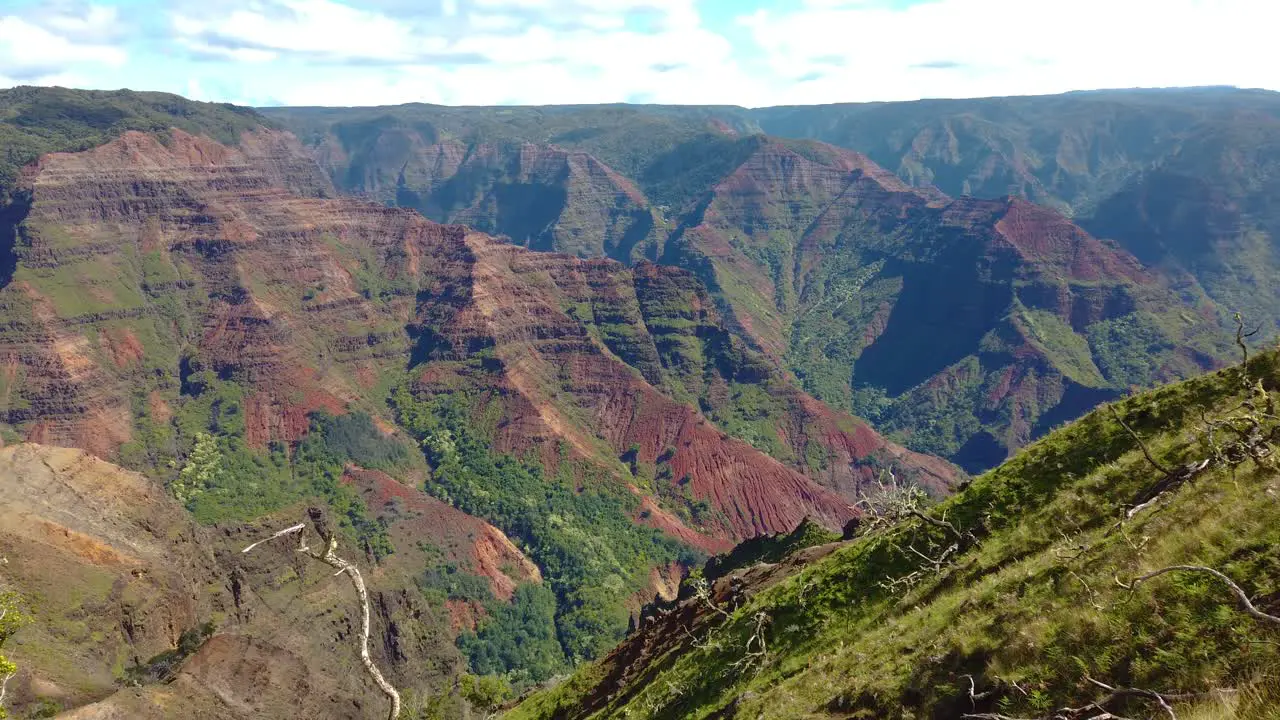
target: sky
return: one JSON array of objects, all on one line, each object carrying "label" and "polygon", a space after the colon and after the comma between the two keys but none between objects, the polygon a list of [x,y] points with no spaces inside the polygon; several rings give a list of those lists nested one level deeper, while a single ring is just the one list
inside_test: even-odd
[{"label": "sky", "polygon": [[471,105],[631,102],[749,106],[1038,94],[1097,88],[1223,85],[1280,90],[1280,67],[1271,46],[1280,21],[1280,0],[0,0],[0,86],[33,85],[169,91],[195,99],[253,105],[374,105],[413,102]]}]

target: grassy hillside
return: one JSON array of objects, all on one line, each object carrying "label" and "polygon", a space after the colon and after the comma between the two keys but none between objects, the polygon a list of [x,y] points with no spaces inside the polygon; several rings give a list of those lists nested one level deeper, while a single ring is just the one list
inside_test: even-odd
[{"label": "grassy hillside", "polygon": [[[1260,613],[1275,617],[1280,601],[1280,484],[1271,454],[1278,427],[1272,410],[1280,383],[1280,356],[1271,352],[1251,362],[1250,374],[1262,382],[1247,391],[1237,368],[1159,389],[1098,410],[1035,443],[943,504],[916,516],[908,493],[888,492],[852,540],[803,551],[778,565],[763,565],[733,574],[665,609],[603,662],[581,670],[573,679],[524,701],[507,718],[957,718],[1115,717],[1274,718],[1280,703],[1274,669],[1280,661],[1280,622],[1250,615],[1225,581],[1204,571],[1174,571],[1139,580],[1167,566],[1205,566],[1236,582]],[[1173,710],[1166,712],[1151,693],[1115,693],[1102,687],[1160,692]],[[1146,458],[1135,437],[1141,437],[1165,474]]]}]

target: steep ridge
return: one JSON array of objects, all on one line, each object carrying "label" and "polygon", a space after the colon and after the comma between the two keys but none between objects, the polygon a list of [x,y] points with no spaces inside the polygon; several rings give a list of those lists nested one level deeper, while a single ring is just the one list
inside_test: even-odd
[{"label": "steep ridge", "polygon": [[638,247],[653,243],[657,223],[643,195],[632,183],[589,154],[527,144],[516,146],[481,145],[468,147],[454,140],[422,149],[427,155],[415,175],[408,176],[408,165],[397,186],[394,204],[415,209],[430,219],[467,225],[479,231],[509,236],[514,243],[539,250],[555,250],[585,257],[607,256],[626,261]]},{"label": "steep ridge", "polygon": [[914,185],[934,185],[951,194],[994,198],[1014,194],[1063,210],[1097,237],[1112,239],[1157,272],[1173,275],[1191,274],[1216,303],[1273,329],[1280,315],[1280,295],[1272,282],[1277,264],[1273,241],[1276,231],[1274,167],[1280,142],[1280,93],[1229,88],[1188,88],[1184,89],[1087,92],[1055,96],[761,109],[751,115],[769,132],[785,136],[815,138],[863,152]]},{"label": "steep ridge", "polygon": [[[710,288],[723,324],[828,405],[864,417],[913,449],[943,455],[973,471],[988,468],[1042,432],[1129,388],[1192,375],[1217,364],[1226,352],[1215,330],[1225,318],[1220,303],[1277,317],[1256,302],[1237,304],[1251,284],[1219,272],[1237,291],[1206,294],[1204,263],[1140,262],[1119,246],[1086,233],[1062,216],[1007,197],[951,199],[914,175],[888,172],[864,155],[815,142],[722,134],[681,145],[625,172],[596,174],[602,178],[630,177],[627,191],[613,179],[601,191],[577,194],[578,210],[557,199],[535,224],[544,239],[535,241],[521,224],[529,215],[502,213],[492,199],[467,205],[468,220],[536,248],[658,262],[690,270]],[[565,107],[556,117],[577,116],[582,132],[557,135],[566,149],[545,143],[546,134],[518,115],[509,121],[478,108],[455,111],[519,147],[519,158],[580,156],[600,133],[616,139],[599,149],[619,159],[616,119]],[[406,107],[351,111],[353,123],[360,113],[387,112],[384,127],[362,126],[367,133],[414,133],[418,123],[441,121],[442,109]],[[644,238],[598,218],[616,217],[619,197],[648,208],[655,223]],[[457,171],[447,181],[449,197],[493,198],[490,179]],[[733,109],[651,109],[652,119],[680,121],[691,133],[711,112],[747,120]],[[577,228],[576,218],[593,218],[591,234],[603,243],[586,247],[553,228]],[[343,110],[328,111],[324,148],[341,141]],[[487,154],[489,146],[442,134],[439,143]],[[551,181],[525,173],[519,176],[563,196],[564,174]],[[1115,220],[1101,238],[1142,234],[1125,230],[1139,221]],[[750,431],[713,414],[722,427],[762,448]],[[807,109],[758,111],[761,118],[801,117]],[[1059,105],[1086,108],[1114,106],[1062,97]],[[283,109],[275,115],[290,124],[311,111]],[[1179,138],[1207,111],[1184,114]],[[947,104],[912,109],[924,118]],[[854,112],[839,105],[829,109],[833,116]],[[1009,189],[1038,198],[1024,186]],[[1150,149],[1152,159],[1170,149]]]},{"label": "steep ridge", "polygon": [[[727,573],[708,563],[706,579],[689,578],[677,599],[647,608],[642,624],[608,657],[509,709],[504,718],[830,718],[1182,717],[1266,720],[1280,707],[1276,684],[1266,671],[1280,659],[1274,638],[1280,603],[1280,570],[1276,563],[1280,496],[1270,454],[1277,431],[1272,417],[1223,456],[1209,423],[1273,404],[1280,386],[1280,357],[1274,351],[1253,359],[1244,378],[1238,367],[1132,397],[1092,413],[1038,441],[935,508],[924,509],[898,488],[877,499],[883,512],[837,540],[801,533],[745,544],[726,560]],[[793,547],[782,559],[769,553]]]},{"label": "steep ridge", "polygon": [[1188,273],[1196,277],[1210,297],[1223,306],[1242,312],[1256,323],[1274,331],[1280,316],[1280,291],[1274,283],[1277,258],[1275,240],[1280,234],[1280,209],[1277,205],[1277,165],[1280,161],[1280,109],[1272,113],[1240,110],[1199,126],[1189,132],[1176,151],[1083,214],[1081,223],[1093,233],[1115,238],[1149,266]]},{"label": "steep ridge", "polygon": [[1225,351],[1216,335],[1218,312],[1190,278],[1157,276],[1128,254],[1092,237],[1055,212],[1021,200],[949,200],[935,191],[915,191],[861,155],[821,145],[778,141],[765,146],[713,190],[701,214],[668,243],[666,261],[694,266],[719,295],[741,331],[767,354],[791,366],[809,391],[837,406],[845,405],[921,448],[946,455],[972,471],[993,465],[1054,423],[1069,419],[1124,388],[1191,375],[1212,365]]},{"label": "steep ridge", "polygon": [[[22,444],[0,448],[0,546],[4,552],[3,583],[24,597],[35,618],[8,646],[21,672],[9,683],[8,706],[21,712],[49,707],[78,708],[71,717],[172,717],[175,706],[192,718],[365,717],[385,701],[363,673],[350,632],[360,613],[353,593],[324,569],[297,562],[290,547],[267,547],[254,556],[241,555],[239,548],[298,518],[298,508],[262,519],[262,525],[200,527],[161,484],[74,449]],[[370,652],[401,688],[446,688],[461,664],[451,641],[448,612],[420,600],[410,578],[394,561],[367,573],[378,631]],[[420,513],[434,525],[431,534],[449,559],[468,567],[501,561],[525,567],[521,579],[537,580],[537,572],[498,530],[387,478],[402,502],[399,513]],[[405,529],[392,519],[393,537]],[[408,551],[395,560],[410,561]]]},{"label": "steep ridge", "polygon": [[765,132],[785,137],[814,139],[862,152],[915,186],[936,186],[952,196],[967,195],[989,198],[1015,194],[1071,214],[1087,215],[1093,207],[1166,158],[1179,153],[1188,138],[1240,115],[1280,117],[1280,94],[1258,90],[1210,87],[1081,92],[1043,96],[761,108],[747,113]]},{"label": "steep ridge", "polygon": [[[272,159],[270,136],[253,140],[237,153],[178,131],[167,148],[144,134],[133,134],[83,155],[47,156],[31,172],[32,208],[22,226],[24,245],[18,248],[19,269],[6,293],[30,304],[33,342],[14,332],[6,344],[19,402],[31,408],[9,410],[10,423],[28,423],[32,436],[73,445],[95,437],[103,454],[112,452],[110,430],[128,432],[128,372],[149,361],[171,372],[184,363],[188,374],[208,370],[222,377],[243,378],[248,388],[244,420],[249,444],[296,440],[306,430],[306,413],[319,409],[338,412],[363,394],[355,374],[362,369],[382,374],[393,364],[386,352],[397,347],[409,355],[403,329],[376,331],[388,323],[343,264],[342,252],[369,252],[383,263],[367,269],[388,284],[411,282],[414,271],[428,273],[424,286],[446,297],[467,294],[463,307],[412,306],[414,295],[393,287],[386,310],[415,312],[424,329],[440,311],[455,314],[432,332],[458,348],[496,347],[508,384],[525,403],[548,440],[565,436],[583,456],[596,456],[598,437],[564,417],[539,383],[563,367],[593,363],[601,378],[573,377],[588,387],[626,398],[643,391],[659,415],[669,413],[654,389],[622,382],[631,372],[600,353],[580,324],[560,312],[553,298],[528,281],[535,277],[581,282],[571,259],[515,253],[483,236],[427,223],[410,214],[343,201],[318,201],[295,195],[256,168]],[[172,333],[148,306],[148,295],[176,288],[185,310],[193,309],[192,351],[175,363],[172,348],[151,347],[136,337]],[[699,420],[685,408],[672,427],[646,439],[646,457]],[[734,530],[743,534],[769,527],[764,519],[771,511],[745,503]],[[770,467],[772,462],[739,445],[728,454],[739,464]],[[571,339],[542,356],[527,341],[539,336]],[[608,445],[615,457],[634,439],[624,428]],[[630,415],[601,402],[592,421]],[[329,368],[311,359],[317,345],[328,341]],[[502,450],[520,451],[527,437],[511,435]],[[805,512],[799,505],[782,514],[783,525],[798,520]],[[344,329],[359,331],[361,344],[378,350],[354,349]],[[99,324],[96,348],[78,328]],[[833,498],[823,508],[834,523],[842,517]],[[146,177],[175,164],[178,176]],[[803,478],[782,474],[783,482],[798,490]],[[715,483],[698,477],[698,487],[709,490]],[[198,300],[196,286],[210,297]],[[462,359],[465,350],[445,354]],[[577,288],[588,301],[590,289]]]}]

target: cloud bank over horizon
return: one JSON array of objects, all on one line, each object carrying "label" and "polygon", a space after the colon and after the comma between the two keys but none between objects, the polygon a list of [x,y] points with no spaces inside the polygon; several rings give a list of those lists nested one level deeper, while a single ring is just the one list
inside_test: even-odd
[{"label": "cloud bank over horizon", "polygon": [[471,105],[631,102],[752,106],[1036,94],[1100,88],[1223,85],[1280,90],[1280,68],[1269,55],[1271,36],[1280,24],[1280,3],[1266,0],[713,0],[8,0],[0,10],[0,88],[24,84],[168,91],[199,99],[255,105],[373,105],[412,102]]}]

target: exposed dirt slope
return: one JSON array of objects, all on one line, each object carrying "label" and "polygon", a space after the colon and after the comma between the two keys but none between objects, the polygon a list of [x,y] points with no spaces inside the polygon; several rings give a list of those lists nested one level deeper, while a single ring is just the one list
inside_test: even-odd
[{"label": "exposed dirt slope", "polygon": [[[287,542],[241,556],[239,548],[299,519],[298,507],[253,526],[198,527],[158,483],[75,449],[22,444],[0,448],[0,551],[8,560],[2,571],[5,585],[18,591],[30,604],[35,621],[12,639],[12,654],[22,671],[9,686],[18,709],[48,699],[68,709],[90,703],[70,716],[88,718],[141,717],[366,717],[386,701],[362,672],[353,639],[359,621],[357,603],[349,585],[334,580],[327,568],[302,562]],[[445,559],[492,580],[495,595],[509,595],[515,581],[541,581],[538,571],[500,531],[382,475],[353,468],[349,474],[390,527],[404,550],[376,567],[354,547],[342,551],[364,566],[374,608],[373,655],[401,688],[431,687],[457,671],[448,609],[427,607],[411,580],[426,564],[408,538],[431,538]],[[129,673],[156,667],[157,657],[178,647],[182,633],[196,631],[211,622],[214,634],[185,663],[173,662],[169,685],[154,686],[159,676],[142,673],[143,688],[122,688]]]}]

